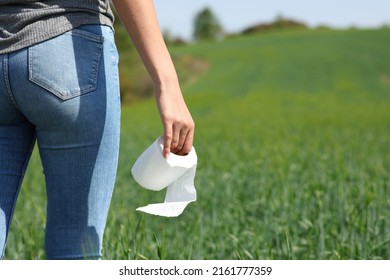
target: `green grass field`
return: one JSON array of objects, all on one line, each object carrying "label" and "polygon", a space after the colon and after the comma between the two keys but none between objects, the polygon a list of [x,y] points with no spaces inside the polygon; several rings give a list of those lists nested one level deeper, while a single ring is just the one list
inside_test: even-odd
[{"label": "green grass field", "polygon": [[[197,80],[184,85],[183,91],[197,126],[195,144],[199,159],[196,180],[198,201],[189,205],[179,218],[163,218],[136,212],[136,207],[163,200],[165,192],[150,192],[139,187],[132,178],[130,170],[136,158],[162,131],[154,100],[141,101],[123,108],[120,159],[116,188],[112,202],[105,237],[104,259],[390,259],[390,51],[390,29],[372,30],[307,30],[283,31],[235,38],[224,41],[179,47],[172,50],[174,57],[191,56],[208,60],[210,67]],[[7,259],[44,258],[45,194],[39,156],[34,152],[19,199],[9,239],[6,255]]]}]

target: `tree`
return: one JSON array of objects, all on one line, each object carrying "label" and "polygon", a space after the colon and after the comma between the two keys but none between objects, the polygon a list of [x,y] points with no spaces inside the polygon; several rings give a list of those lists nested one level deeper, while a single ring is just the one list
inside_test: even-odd
[{"label": "tree", "polygon": [[222,36],[222,27],[219,21],[210,8],[204,8],[195,16],[194,21],[194,30],[193,35],[195,40],[210,40],[216,39]]}]

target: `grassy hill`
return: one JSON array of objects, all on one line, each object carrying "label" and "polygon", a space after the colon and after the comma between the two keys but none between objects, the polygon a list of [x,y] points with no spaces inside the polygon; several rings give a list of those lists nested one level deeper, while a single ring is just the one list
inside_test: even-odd
[{"label": "grassy hill", "polygon": [[[158,114],[152,98],[123,107],[120,161],[117,182],[106,232],[104,257],[110,259],[390,259],[390,121],[390,29],[373,30],[306,30],[284,31],[240,37],[228,40],[179,47],[171,50],[174,58],[193,57],[207,62],[208,70],[184,84],[183,91],[197,125],[195,144],[199,159],[196,181],[198,201],[189,205],[181,217],[171,219],[151,216],[134,211],[139,206],[163,200],[164,192],[157,193],[144,190],[135,183],[130,174],[131,166],[138,156],[162,131]],[[43,258],[44,191],[39,158],[34,152],[17,207],[6,256],[8,258]]]}]

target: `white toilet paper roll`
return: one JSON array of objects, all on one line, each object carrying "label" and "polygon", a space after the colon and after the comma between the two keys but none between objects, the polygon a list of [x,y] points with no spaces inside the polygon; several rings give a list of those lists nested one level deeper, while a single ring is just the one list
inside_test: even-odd
[{"label": "white toilet paper roll", "polygon": [[171,153],[167,160],[163,156],[163,139],[160,137],[141,154],[134,164],[131,171],[134,178],[141,186],[147,189],[157,191],[167,188],[164,203],[151,204],[136,209],[136,210],[155,215],[170,217],[175,217],[181,214],[189,203],[196,200],[196,192],[194,184],[194,180],[196,172],[197,156],[193,146],[189,154],[185,156],[181,156]]}]

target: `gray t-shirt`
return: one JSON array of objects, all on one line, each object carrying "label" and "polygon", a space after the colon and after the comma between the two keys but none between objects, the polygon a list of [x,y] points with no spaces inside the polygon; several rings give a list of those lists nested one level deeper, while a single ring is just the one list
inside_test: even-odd
[{"label": "gray t-shirt", "polygon": [[113,13],[110,8],[109,0],[43,0],[39,1],[33,0],[0,0],[0,54],[12,52],[52,38],[79,26],[87,24],[100,24],[112,27],[114,19]]}]

